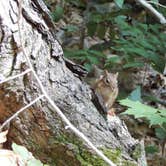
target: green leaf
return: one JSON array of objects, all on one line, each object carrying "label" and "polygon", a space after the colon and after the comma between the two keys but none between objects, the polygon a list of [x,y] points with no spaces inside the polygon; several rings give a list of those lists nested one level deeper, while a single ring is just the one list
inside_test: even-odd
[{"label": "green leaf", "polygon": [[159,114],[164,117],[166,117],[166,110],[159,110]]},{"label": "green leaf", "polygon": [[106,36],[105,35],[107,29],[107,26],[103,24],[98,24],[97,29],[97,36],[101,39],[102,39]]},{"label": "green leaf", "polygon": [[125,68],[129,68],[133,67],[134,68],[139,67],[143,67],[144,65],[144,63],[140,62],[130,62],[132,63],[127,63],[124,65],[123,66],[124,70]]},{"label": "green leaf", "polygon": [[99,59],[97,57],[89,55],[88,57],[87,55],[87,60],[92,64],[98,64],[99,63]]},{"label": "green leaf", "polygon": [[88,50],[89,55],[90,54],[94,54],[93,55],[98,57],[101,58],[105,58],[106,56],[100,51],[98,51],[90,49],[91,50]]},{"label": "green leaf", "polygon": [[98,24],[97,29],[97,36],[102,39],[104,38],[107,28],[106,26],[102,24]]},{"label": "green leaf", "polygon": [[43,165],[40,160],[34,159],[32,159],[28,161],[27,166],[43,166]]},{"label": "green leaf", "polygon": [[97,24],[104,21],[102,15],[98,13],[94,12],[92,12],[89,17],[89,22],[92,23],[97,23]]},{"label": "green leaf", "polygon": [[[159,8],[159,5],[156,5],[160,3],[159,2],[158,0],[153,0],[151,1],[154,2],[155,7]],[[154,3],[152,3],[152,4],[153,4]],[[162,13],[162,12],[161,11],[161,13]]]},{"label": "green leaf", "polygon": [[133,54],[134,57],[134,54],[143,56],[144,57],[149,57],[146,50],[144,48],[140,48],[136,47],[138,48],[134,47],[129,47],[129,45],[127,46],[128,45],[124,46],[125,51],[131,54]]},{"label": "green leaf", "polygon": [[166,129],[160,128],[155,128],[155,133],[158,138],[162,140],[165,140],[166,138]]},{"label": "green leaf", "polygon": [[64,29],[68,32],[73,32],[78,31],[78,27],[74,25],[67,25]]},{"label": "green leaf", "polygon": [[92,68],[92,64],[88,63],[84,63],[85,70],[86,69],[89,73],[91,71],[93,67]]},{"label": "green leaf", "polygon": [[88,34],[89,36],[93,36],[95,34],[97,27],[97,23],[88,23],[87,26],[88,30]]},{"label": "green leaf", "polygon": [[142,47],[155,51],[157,49],[153,46],[155,45],[150,44],[147,40],[143,39],[140,39],[140,42],[138,44]]},{"label": "green leaf", "polygon": [[141,87],[139,86],[134,90],[132,91],[128,98],[129,99],[133,101],[140,101],[141,102],[142,101],[141,96]]},{"label": "green leaf", "polygon": [[52,14],[52,17],[55,22],[59,21],[62,17],[64,12],[62,7],[58,5],[57,5],[55,10]]},{"label": "green leaf", "polygon": [[84,60],[87,58],[85,57],[89,55],[87,51],[88,50],[67,50],[67,48],[64,52],[64,55],[69,58],[77,59]]},{"label": "green leaf", "polygon": [[166,60],[165,60],[163,56],[163,58],[158,55],[158,57],[156,52],[155,56],[152,52],[151,54],[151,57],[149,58],[153,63],[152,67],[158,71],[158,72],[163,73],[165,66]]},{"label": "green leaf", "polygon": [[[42,162],[41,161],[34,158],[31,152],[29,152],[25,147],[15,144],[17,143],[12,143],[12,148],[14,152],[20,156],[21,156],[21,157],[27,164],[27,166],[43,166]],[[49,165],[44,165],[47,166]]]},{"label": "green leaf", "polygon": [[151,0],[154,2],[159,3],[159,1],[157,0]]},{"label": "green leaf", "polygon": [[111,48],[114,52],[116,54],[122,55],[126,61],[124,62],[126,62],[123,67],[124,68],[135,67],[140,67],[143,65],[143,61],[146,60],[146,62],[150,64],[153,68],[160,72],[163,72],[165,65],[166,60],[165,59],[164,55],[166,48],[166,34],[162,33],[161,26],[157,24],[153,25],[149,25],[140,23],[136,21],[132,23],[132,26],[126,22],[126,16],[122,15],[118,15],[114,20],[115,24],[119,30],[119,34],[118,35],[116,31],[116,36],[113,40],[113,45]]},{"label": "green leaf", "polygon": [[124,4],[124,0],[114,0],[114,1],[118,7],[122,8],[123,4]]},{"label": "green leaf", "polygon": [[128,108],[127,111],[126,111],[122,114],[134,115],[135,118],[142,118],[146,117],[148,120],[150,116],[151,118],[151,114],[155,114],[153,112],[147,111],[140,109],[138,109]]},{"label": "green leaf", "polygon": [[135,110],[139,110],[146,113],[143,114],[148,114],[145,112],[149,112],[150,114],[154,114],[159,110],[154,108],[143,104],[138,101],[133,101],[127,98],[127,99],[120,100],[120,104],[123,104],[121,105],[127,106]]},{"label": "green leaf", "polygon": [[[150,126],[155,125],[163,126],[166,122],[166,117],[164,112],[165,110],[156,109],[154,108],[143,104],[138,101],[133,101],[127,98],[128,99],[124,99],[119,101],[121,105],[123,105],[129,107],[124,113],[121,114],[125,114],[132,115],[136,118],[146,118],[149,122]],[[162,116],[161,114],[162,111]]]},{"label": "green leaf", "polygon": [[146,146],[145,149],[146,153],[151,154],[153,154],[159,151],[159,149],[154,145],[148,145],[150,146]]},{"label": "green leaf", "polygon": [[147,102],[147,99],[149,101],[156,102],[160,102],[160,100],[155,96],[149,95],[145,95],[144,98]]},{"label": "green leaf", "polygon": [[122,60],[120,56],[114,55],[116,56],[113,56],[109,58],[106,60],[106,64],[118,64],[119,63],[120,65]]},{"label": "green leaf", "polygon": [[165,122],[166,124],[166,117],[159,116],[161,115],[159,114],[151,114],[153,115],[148,115],[148,119],[150,120],[150,126],[155,125],[157,125],[162,126]]},{"label": "green leaf", "polygon": [[101,4],[97,3],[92,6],[96,9],[96,10],[98,13],[103,14],[107,14],[111,12],[112,12],[112,8],[109,6],[111,6],[109,1],[107,4],[106,2]]},{"label": "green leaf", "polygon": [[13,143],[12,146],[13,151],[21,156],[24,161],[28,160],[31,156],[31,154],[25,147],[18,145],[15,143]]},{"label": "green leaf", "polygon": [[120,15],[115,18],[115,23],[118,24],[118,27],[124,29],[122,30],[127,29],[131,28],[130,27],[125,21],[126,20],[126,16],[122,15]]}]

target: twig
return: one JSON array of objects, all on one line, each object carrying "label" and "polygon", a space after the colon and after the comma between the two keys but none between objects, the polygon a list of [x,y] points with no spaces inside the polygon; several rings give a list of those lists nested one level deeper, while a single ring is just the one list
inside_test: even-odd
[{"label": "twig", "polygon": [[32,69],[29,69],[25,70],[25,71],[21,73],[7,78],[1,81],[0,80],[0,84],[1,84],[8,81],[22,76],[30,72],[31,70]]},{"label": "twig", "polygon": [[149,3],[157,5],[161,7],[166,8],[166,6],[154,1],[146,1]]},{"label": "twig", "polygon": [[15,118],[22,112],[29,107],[35,103],[39,100],[45,96],[43,95],[40,96],[28,104],[24,107],[23,107],[14,114],[8,119],[0,126],[0,131],[9,123]]},{"label": "twig", "polygon": [[39,78],[34,70],[29,58],[29,56],[28,56],[22,43],[23,43],[22,38],[20,24],[22,9],[22,0],[20,0],[19,3],[19,12],[18,27],[20,42],[20,43],[22,47],[23,54],[25,55],[27,62],[29,66],[32,71],[32,72],[38,83],[42,92],[48,101],[50,103],[57,113],[67,125],[74,133],[88,144],[96,153],[98,155],[107,163],[111,166],[117,166],[109,159],[99,150],[92,144],[86,136],[75,127],[73,125],[66,117],[62,112],[56,105],[54,102],[47,93],[41,82]]},{"label": "twig", "polygon": [[139,3],[140,3],[143,7],[147,9],[158,19],[161,24],[166,24],[166,18],[154,8],[152,8],[154,7],[145,0],[134,0]]}]

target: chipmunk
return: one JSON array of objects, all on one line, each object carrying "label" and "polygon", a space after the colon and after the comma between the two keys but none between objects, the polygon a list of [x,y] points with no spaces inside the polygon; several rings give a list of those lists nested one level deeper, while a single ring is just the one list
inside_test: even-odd
[{"label": "chipmunk", "polygon": [[118,91],[118,80],[117,82],[118,73],[115,74],[111,73],[110,73],[106,70],[105,70],[103,75],[101,75],[99,79],[97,79],[95,83],[92,88],[93,88],[95,92],[101,96],[104,104],[106,108],[107,112],[107,114],[112,115],[114,115],[114,108],[113,110],[112,105],[114,104],[116,97],[117,99]]}]

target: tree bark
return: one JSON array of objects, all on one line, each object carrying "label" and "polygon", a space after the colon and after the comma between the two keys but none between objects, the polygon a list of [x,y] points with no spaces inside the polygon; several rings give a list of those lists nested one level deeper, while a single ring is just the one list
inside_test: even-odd
[{"label": "tree bark", "polygon": [[[67,60],[63,56],[63,52],[61,47],[54,37],[54,27],[48,11],[44,3],[40,0],[22,0],[22,16],[20,30],[22,34],[24,48],[30,59],[34,69],[48,94],[55,103],[63,112],[67,117],[81,132],[85,134],[94,145],[102,150],[112,161],[118,165],[127,163],[129,164],[138,165],[137,159],[140,157],[134,157],[135,150],[140,146],[139,142],[132,138],[125,125],[119,118],[115,116],[108,121],[103,117],[100,110],[97,110],[92,100],[92,93],[90,87],[85,83],[81,81],[80,76],[85,74],[82,68]],[[65,128],[66,124],[62,120],[46,99],[44,98],[29,108],[12,121],[9,128],[8,142],[8,146],[13,142],[26,146],[34,155],[45,163],[61,166],[66,165],[70,166],[87,165],[108,165],[103,161],[79,138],[69,129]],[[6,0],[0,2],[0,80],[20,73],[29,68],[25,56],[21,47],[18,24],[19,14],[19,0]],[[7,82],[0,85],[0,122],[2,123],[21,108],[35,99],[41,94],[41,90],[33,74],[29,73],[23,76]]]}]

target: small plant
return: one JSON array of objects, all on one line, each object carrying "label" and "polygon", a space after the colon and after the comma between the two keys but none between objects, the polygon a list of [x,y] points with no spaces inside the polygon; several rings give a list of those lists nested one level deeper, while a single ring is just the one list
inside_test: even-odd
[{"label": "small plant", "polygon": [[35,159],[32,154],[32,153],[29,152],[25,147],[18,145],[15,143],[13,143],[12,146],[13,151],[21,157],[21,158],[27,166],[47,166],[49,165],[42,164],[40,160]]},{"label": "small plant", "polygon": [[145,147],[145,150],[147,154],[153,154],[159,152],[159,150],[157,146],[153,145],[149,145]]},{"label": "small plant", "polygon": [[[130,99],[126,98],[128,99],[120,100],[120,104],[124,106],[127,106],[128,108],[123,114],[133,115],[136,118],[143,118],[149,121],[150,127],[153,126],[155,127],[155,134],[158,139],[159,140],[164,143],[163,146],[162,153],[163,153],[165,145],[164,141],[166,138],[166,110],[156,109],[154,108],[141,103],[140,101],[134,101]],[[151,153],[152,154],[158,152],[158,148],[155,146],[150,145],[151,146],[147,146],[145,149],[147,153]]]},{"label": "small plant", "polygon": [[67,49],[69,50],[66,49],[64,52],[65,56],[69,58],[78,62],[79,63],[84,65],[84,67],[88,70],[86,71],[90,71],[92,67],[93,64],[97,65],[101,63],[101,60],[102,62],[105,58],[105,56],[102,52],[94,50],[87,49],[79,50],[71,50]]},{"label": "small plant", "polygon": [[136,118],[144,118],[148,120],[150,124],[150,126],[154,125],[158,125],[162,127],[164,127],[164,125],[166,122],[166,110],[157,109],[146,105],[141,103],[142,102],[137,101],[133,101],[127,98],[128,99],[121,100],[119,101],[121,105],[129,107],[128,108],[123,114],[133,115]]},{"label": "small plant", "polygon": [[57,22],[63,17],[64,12],[62,7],[57,5],[55,9],[51,14],[54,21]]},{"label": "small plant", "polygon": [[[163,72],[165,66],[165,62],[166,38],[166,33],[162,30],[162,26],[158,24],[147,24],[144,20],[146,19],[146,15],[140,15],[142,21],[138,21],[132,18],[132,5],[124,3],[124,0],[115,0],[115,6],[111,8],[111,3],[107,1],[93,2],[93,6],[89,6],[88,11],[85,7],[85,3],[84,6],[83,11],[87,10],[84,16],[85,27],[87,31],[87,35],[92,37],[97,36],[102,39],[106,38],[111,41],[106,47],[108,54],[115,55],[111,57],[107,55],[103,56],[103,60],[101,62],[98,54],[105,51],[105,47],[99,46],[102,49],[95,49],[96,53],[94,54],[89,53],[92,49],[82,50],[74,50],[70,51],[70,55],[66,51],[67,58],[78,59],[78,53],[82,65],[88,66],[99,61],[99,66],[102,66],[102,68],[115,68],[121,70],[131,68],[143,67],[147,63],[151,65],[154,69],[160,72]],[[75,1],[75,2],[71,0],[72,3],[79,7],[83,6],[83,1],[79,0]],[[73,31],[77,29],[75,25],[75,27],[68,27],[67,29]],[[91,56],[93,60],[90,60]],[[137,14],[139,15],[139,11]],[[99,60],[96,59],[99,58]]]},{"label": "small plant", "polygon": [[142,23],[136,22],[136,21],[132,23],[132,25],[126,22],[126,17],[124,16],[119,16],[114,19],[115,24],[118,28],[119,33],[118,34],[117,39],[114,39],[113,42],[114,43],[110,50],[114,51],[117,55],[119,55],[120,59],[123,63],[123,68],[136,67],[141,67],[145,65],[145,63],[149,63],[153,67],[161,73],[164,69],[165,65],[165,61],[164,54],[166,47],[165,42],[166,44],[166,34],[160,31],[160,26],[156,24],[157,25],[149,25]]}]

